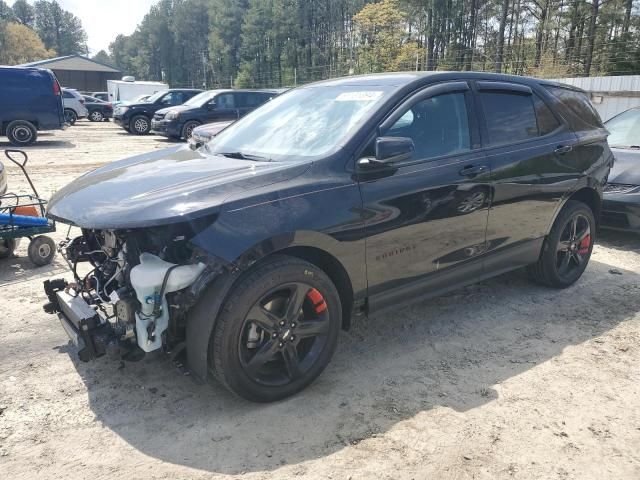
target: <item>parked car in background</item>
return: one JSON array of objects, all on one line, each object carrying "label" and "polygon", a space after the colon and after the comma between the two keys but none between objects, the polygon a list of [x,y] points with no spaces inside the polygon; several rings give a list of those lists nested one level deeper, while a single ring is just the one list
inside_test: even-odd
[{"label": "parked car in background", "polygon": [[[85,362],[102,355],[116,345],[138,357],[144,352],[185,348],[186,364],[195,376],[205,381],[213,374],[226,387],[249,401],[276,401],[302,390],[321,374],[335,351],[340,329],[349,327],[352,318],[437,295],[524,266],[535,282],[561,289],[576,283],[587,267],[594,243],[603,187],[613,160],[603,124],[583,91],[554,82],[516,76],[469,72],[405,72],[349,77],[306,85],[281,95],[227,127],[204,147],[193,151],[183,145],[114,162],[85,175],[58,191],[49,201],[48,216],[81,229],[81,235],[61,246],[74,278],[45,281],[46,311],[57,316]],[[78,271],[91,272],[83,278],[76,272],[76,262],[91,263]],[[562,299],[570,302],[577,288]]]},{"label": "parked car in background", "polygon": [[88,115],[88,111],[84,104],[85,102],[84,98],[76,89],[62,88],[63,95],[64,113],[66,122],[73,126],[78,118],[86,118]]},{"label": "parked car in background", "polygon": [[100,100],[107,102],[109,102],[108,92],[94,92],[89,95]]},{"label": "parked car in background", "polygon": [[278,95],[275,90],[212,90],[198,94],[182,105],[158,110],[153,117],[152,128],[153,132],[170,138],[177,139],[183,138],[188,140],[194,128],[203,124],[219,121],[234,121]]},{"label": "parked car in background", "polygon": [[180,105],[202,92],[202,90],[196,89],[171,89],[155,93],[144,102],[116,106],[114,113],[114,121],[128,132],[139,135],[143,135],[150,132],[152,119],[155,113],[159,110],[168,107],[174,107]]},{"label": "parked car in background", "polygon": [[37,131],[61,129],[66,128],[63,105],[61,88],[55,76],[50,70],[28,67],[0,67],[0,135],[7,136],[10,142],[16,146],[28,146],[37,140]]},{"label": "parked car in background", "polygon": [[605,124],[610,133],[608,140],[616,159],[604,191],[604,197],[602,217],[602,226],[607,228],[630,231],[640,233],[640,108],[632,108],[608,120]]},{"label": "parked car in background", "polygon": [[113,109],[111,104],[90,96],[83,96],[85,102],[84,104],[88,111],[88,119],[93,122],[101,122],[107,120],[113,116]]},{"label": "parked car in background", "polygon": [[228,126],[234,122],[232,121],[225,121],[223,122],[217,122],[201,125],[193,129],[192,133],[188,140],[188,142],[192,149],[196,149],[208,142]]}]

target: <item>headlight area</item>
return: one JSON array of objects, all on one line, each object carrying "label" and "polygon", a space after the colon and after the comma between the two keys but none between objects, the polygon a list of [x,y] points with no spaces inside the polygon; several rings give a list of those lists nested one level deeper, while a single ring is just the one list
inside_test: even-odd
[{"label": "headlight area", "polygon": [[108,353],[113,356],[121,355],[123,360],[139,360],[147,353],[163,348],[167,351],[177,351],[184,343],[187,312],[196,302],[205,286],[229,266],[190,245],[189,241],[195,233],[192,225],[178,224],[172,226],[131,230],[83,230],[81,236],[63,241],[58,249],[69,265],[74,277],[73,282],[62,279],[44,281],[44,288],[49,301],[43,308],[47,313],[57,314],[68,336],[77,347],[80,360],[88,361]]}]

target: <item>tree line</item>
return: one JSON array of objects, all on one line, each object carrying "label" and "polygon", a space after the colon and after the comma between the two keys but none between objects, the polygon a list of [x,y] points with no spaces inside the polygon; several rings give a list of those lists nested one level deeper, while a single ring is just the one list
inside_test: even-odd
[{"label": "tree line", "polygon": [[[220,87],[268,87],[291,86],[315,80],[350,74],[400,70],[481,70],[546,77],[640,74],[640,0],[224,0],[161,0],[153,5],[132,35],[117,35],[107,52],[101,51],[94,57],[140,79],[165,81],[173,86]],[[37,0],[30,15],[27,1],[18,0],[12,8],[14,24],[32,29],[42,41],[44,48],[63,54],[86,49],[84,31],[69,12],[62,13],[56,1]],[[71,44],[60,36],[62,21],[73,24],[79,43]],[[4,9],[0,0],[0,19]]]},{"label": "tree line", "polygon": [[171,85],[268,87],[287,86],[340,75],[397,70],[481,70],[547,77],[640,74],[640,20],[637,0],[382,0],[374,2],[365,0],[160,0],[149,12],[132,35],[117,37],[103,57],[127,72],[141,78],[168,81]]},{"label": "tree line", "polygon": [[4,0],[0,0],[0,64],[12,65],[72,54],[87,54],[87,36],[80,21],[76,16],[62,8],[56,0],[38,0],[32,5],[25,0],[16,0],[11,8]]}]

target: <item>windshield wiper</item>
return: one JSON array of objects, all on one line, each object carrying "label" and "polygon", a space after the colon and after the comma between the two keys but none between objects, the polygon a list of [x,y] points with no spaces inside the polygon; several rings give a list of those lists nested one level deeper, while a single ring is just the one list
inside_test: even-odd
[{"label": "windshield wiper", "polygon": [[246,160],[263,161],[271,161],[268,158],[261,156],[243,153],[238,151],[234,152],[216,152],[216,154],[224,156],[230,158]]}]

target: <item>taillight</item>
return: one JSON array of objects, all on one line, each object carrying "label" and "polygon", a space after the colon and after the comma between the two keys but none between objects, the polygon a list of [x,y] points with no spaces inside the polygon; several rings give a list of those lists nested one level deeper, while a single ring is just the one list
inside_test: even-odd
[{"label": "taillight", "polygon": [[61,91],[59,83],[58,84],[57,80],[54,80],[53,85],[53,92],[56,96],[61,94]]}]

